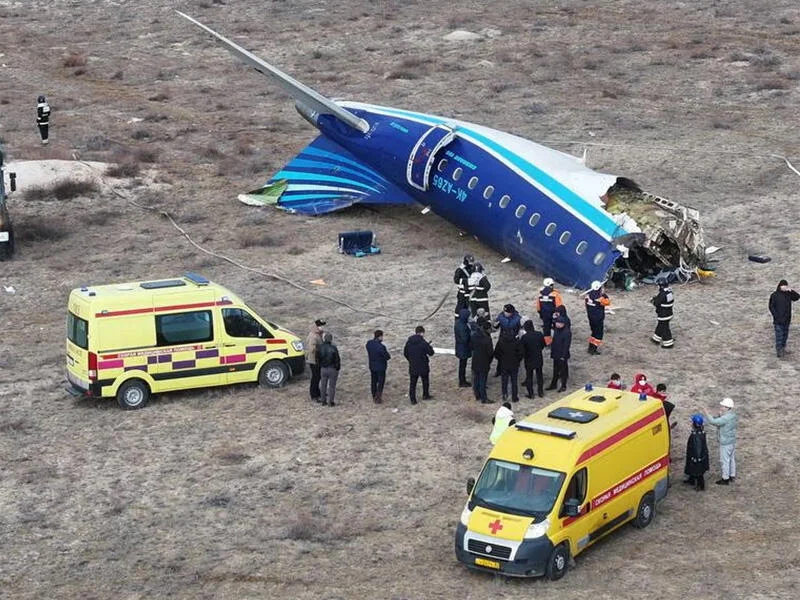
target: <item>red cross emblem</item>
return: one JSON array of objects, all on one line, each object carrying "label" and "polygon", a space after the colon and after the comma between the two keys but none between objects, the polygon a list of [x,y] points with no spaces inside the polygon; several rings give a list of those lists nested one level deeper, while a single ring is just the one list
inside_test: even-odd
[{"label": "red cross emblem", "polygon": [[503,529],[503,526],[500,519],[498,518],[488,526],[492,533],[492,534],[496,535],[498,531]]}]

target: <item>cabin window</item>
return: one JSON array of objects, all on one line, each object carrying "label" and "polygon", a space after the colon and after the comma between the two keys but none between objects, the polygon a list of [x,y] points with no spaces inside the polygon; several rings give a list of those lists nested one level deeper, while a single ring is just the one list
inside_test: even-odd
[{"label": "cabin window", "polygon": [[483,197],[488,200],[492,195],[494,191],[494,187],[490,185],[485,188],[484,192]]},{"label": "cabin window", "polygon": [[516,209],[515,214],[516,218],[520,218],[525,214],[526,210],[526,206],[525,205],[521,205]]},{"label": "cabin window", "polygon": [[538,213],[533,213],[530,218],[529,220],[529,224],[532,228],[533,227],[538,223],[541,217],[542,216]]},{"label": "cabin window", "polygon": [[559,238],[559,243],[562,245],[566,245],[569,240],[571,236],[571,232],[567,231],[564,231]]},{"label": "cabin window", "polygon": [[569,500],[577,500],[579,506],[582,506],[586,498],[587,486],[587,469],[584,468],[574,474],[567,486],[564,498],[564,503],[561,508],[560,517],[566,517],[566,502]]},{"label": "cabin window", "polygon": [[588,248],[588,243],[585,241],[580,241],[576,248],[576,253],[579,255],[583,255]]},{"label": "cabin window", "polygon": [[[512,198],[508,195],[503,195],[500,200],[499,203],[500,208],[506,208],[509,204]],[[485,193],[484,196],[485,198]]]},{"label": "cabin window", "polygon": [[557,227],[555,223],[551,222],[552,223],[549,223],[545,229],[545,234],[548,236],[552,236],[555,232]]},{"label": "cabin window", "polygon": [[452,177],[454,181],[458,181],[463,173],[463,168],[459,167],[454,170]]},{"label": "cabin window", "polygon": [[468,183],[468,187],[471,191],[472,190],[476,188],[478,182],[478,178],[473,176],[469,181]]},{"label": "cabin window", "polygon": [[213,332],[211,311],[194,311],[155,316],[156,334],[157,346],[166,346],[182,344],[205,342],[213,340]]},{"label": "cabin window", "polygon": [[437,166],[439,172],[443,172],[447,166],[448,162],[449,161],[445,158],[444,158],[439,161],[438,166],[438,168]]},{"label": "cabin window", "polygon": [[600,265],[603,261],[605,259],[606,255],[604,252],[600,252],[595,255],[593,262],[596,265]]}]

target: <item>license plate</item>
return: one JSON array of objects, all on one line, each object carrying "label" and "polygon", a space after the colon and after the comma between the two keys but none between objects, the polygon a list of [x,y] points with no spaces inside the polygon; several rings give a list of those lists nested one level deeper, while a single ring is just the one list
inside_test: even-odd
[{"label": "license plate", "polygon": [[485,567],[500,570],[500,564],[499,562],[486,559],[482,558],[476,558],[475,563],[476,565]]}]

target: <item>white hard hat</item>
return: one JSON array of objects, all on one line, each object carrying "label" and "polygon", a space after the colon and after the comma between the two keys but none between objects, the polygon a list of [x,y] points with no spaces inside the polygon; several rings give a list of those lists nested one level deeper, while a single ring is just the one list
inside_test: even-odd
[{"label": "white hard hat", "polygon": [[543,280],[543,285],[546,287],[552,286],[554,284],[554,280],[551,278],[548,277]]},{"label": "white hard hat", "polygon": [[720,406],[726,407],[730,409],[734,409],[734,402],[731,398],[727,397],[720,402]]},{"label": "white hard hat", "polygon": [[595,291],[600,290],[600,289],[602,286],[602,282],[598,281],[593,281],[591,284],[591,289]]}]

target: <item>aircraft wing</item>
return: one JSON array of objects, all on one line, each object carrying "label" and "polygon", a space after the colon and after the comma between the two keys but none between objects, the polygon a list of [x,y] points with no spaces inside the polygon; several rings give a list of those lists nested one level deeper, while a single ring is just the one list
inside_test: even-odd
[{"label": "aircraft wing", "polygon": [[369,129],[369,124],[361,118],[283,72],[196,20],[180,11],[175,11],[180,15],[195,25],[209,33],[232,54],[261,73],[272,78],[298,103],[320,114],[330,114],[365,134]]}]

